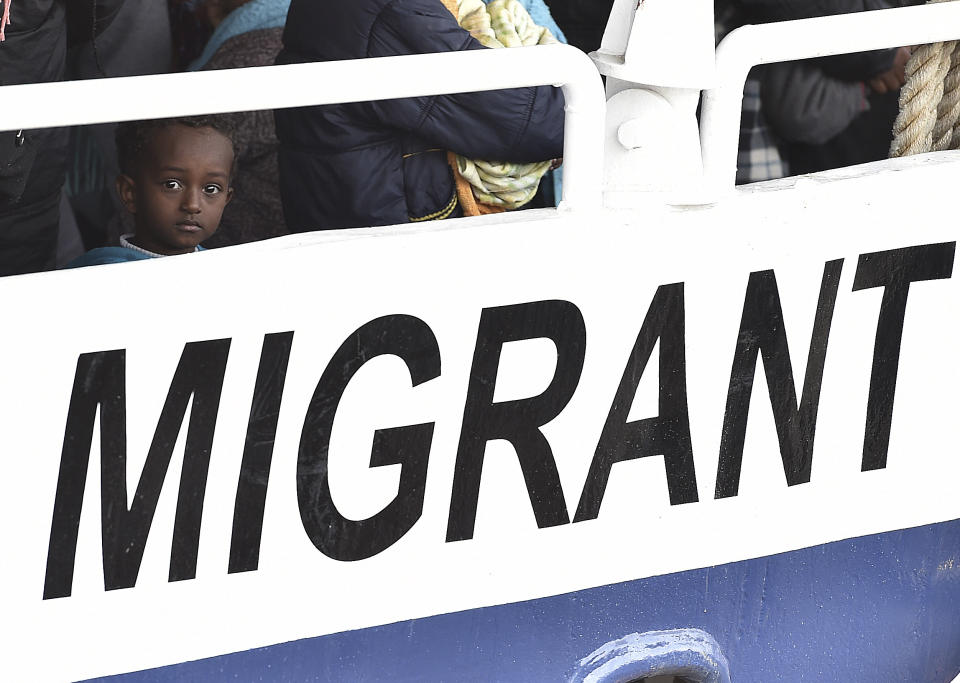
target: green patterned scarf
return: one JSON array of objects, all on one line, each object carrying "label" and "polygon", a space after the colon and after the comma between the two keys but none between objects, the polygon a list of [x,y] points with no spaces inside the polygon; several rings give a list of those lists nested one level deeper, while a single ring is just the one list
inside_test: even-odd
[{"label": "green patterned scarf", "polygon": [[[460,0],[458,18],[461,27],[469,31],[484,46],[492,48],[526,46],[559,43],[547,29],[536,25],[524,7],[516,0],[494,0],[487,5],[481,0]],[[459,172],[471,186],[477,201],[506,209],[513,209],[524,205],[534,197],[542,177],[551,167],[552,160],[526,164],[491,161],[473,160],[457,155],[456,160]]]}]

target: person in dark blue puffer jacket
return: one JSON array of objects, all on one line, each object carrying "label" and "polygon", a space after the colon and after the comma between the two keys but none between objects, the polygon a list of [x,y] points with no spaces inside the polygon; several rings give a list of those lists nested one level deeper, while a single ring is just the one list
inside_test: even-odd
[{"label": "person in dark blue puffer jacket", "polygon": [[[275,114],[280,147],[280,181],[285,219],[291,231],[387,225],[462,216],[446,154],[447,149],[471,158],[516,162],[531,162],[562,157],[564,102],[560,89],[549,86],[278,110]],[[280,64],[481,49],[486,49],[459,25],[440,0],[292,0],[284,33],[284,48],[276,62]]]}]

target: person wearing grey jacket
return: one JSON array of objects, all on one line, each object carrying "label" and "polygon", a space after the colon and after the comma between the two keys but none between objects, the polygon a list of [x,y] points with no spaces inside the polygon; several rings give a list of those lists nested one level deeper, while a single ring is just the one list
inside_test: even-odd
[{"label": "person wearing grey jacket", "polygon": [[[893,123],[898,109],[897,94],[905,79],[905,65],[910,55],[910,48],[901,47],[885,50],[769,65],[763,72],[761,90],[767,119],[781,141],[780,150],[794,174],[808,173],[886,158]],[[833,7],[862,5],[869,10],[916,4],[916,0],[868,0],[855,3],[804,3],[805,8],[817,4]],[[754,0],[744,0],[758,4],[769,4]]]},{"label": "person wearing grey jacket", "polygon": [[[800,61],[766,65],[751,72],[757,98],[756,111],[750,112],[758,128],[765,131],[770,153],[777,156],[782,174],[805,173],[883,158],[889,143],[889,131],[896,113],[896,94],[905,79],[904,66],[909,55],[908,48],[892,48]],[[739,23],[761,23],[882,9],[905,4],[916,4],[916,0],[733,0]],[[741,160],[758,156],[741,150]],[[738,170],[738,179],[747,175]],[[741,140],[749,139],[741,131]]]},{"label": "person wearing grey jacket", "polygon": [[802,174],[878,160],[886,157],[890,142],[892,125],[898,110],[898,92],[905,79],[904,66],[910,54],[909,48],[900,48],[895,54],[893,68],[873,78],[860,80],[845,80],[831,76],[815,63],[803,61],[770,65],[764,73],[762,88],[768,121],[781,140],[781,151],[786,158],[793,174]]}]

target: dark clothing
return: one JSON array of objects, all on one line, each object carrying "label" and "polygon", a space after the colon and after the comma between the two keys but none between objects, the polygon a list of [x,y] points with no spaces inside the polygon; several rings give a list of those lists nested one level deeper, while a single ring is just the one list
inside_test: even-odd
[{"label": "dark clothing", "polygon": [[[288,227],[293,231],[397,224],[455,215],[457,203],[452,173],[447,164],[446,149],[474,158],[527,163],[562,156],[563,98],[559,88],[539,87],[280,110],[275,113],[280,144],[280,177],[283,208]],[[284,35],[284,48],[277,63],[338,60],[485,48],[457,23],[439,0],[352,0],[348,2],[317,2],[313,0],[292,0]],[[324,87],[321,82],[308,87]]]},{"label": "dark clothing", "polygon": [[[892,3],[887,0],[736,0],[735,4],[739,5],[744,13],[745,23],[762,23],[818,17],[872,10],[886,9],[897,3]],[[832,56],[813,60],[828,75],[842,80],[855,81],[869,79],[889,69],[893,64],[895,49],[890,49]]]},{"label": "dark clothing", "polygon": [[828,169],[870,162],[887,158],[892,136],[892,126],[899,110],[898,92],[891,92],[883,94],[869,94],[869,108],[853,120],[841,133],[822,144],[784,143],[783,149],[789,159],[792,172],[796,174],[811,173]]},{"label": "dark clothing", "polygon": [[602,39],[614,0],[546,0],[551,13],[566,36],[569,43],[586,52],[596,51],[601,45]]},{"label": "dark clothing", "polygon": [[167,7],[172,39],[173,67],[175,71],[185,70],[200,54],[214,30],[210,25],[205,15],[204,8],[195,2],[186,2],[170,1],[165,3]]},{"label": "dark clothing", "polygon": [[[90,41],[68,49],[66,80],[134,76],[169,72],[172,67],[171,31],[166,3],[155,0],[125,0],[107,29],[98,35],[95,43]],[[116,189],[116,178],[120,172],[115,141],[116,123],[77,126],[71,130],[70,155],[67,164],[66,189],[85,249],[117,244],[121,234],[132,232],[134,228],[132,217],[123,206]]]},{"label": "dark clothing", "polygon": [[[59,194],[64,181],[68,135],[65,129],[52,129],[0,132],[0,275],[4,275],[42,270],[51,266],[55,253],[59,212]],[[13,9],[13,22],[6,27],[6,40],[0,44],[0,86],[63,80],[65,74],[68,40],[87,41],[107,26],[121,6],[121,0],[19,0]]]},{"label": "dark clothing", "polygon": [[828,76],[817,66],[806,61],[769,64],[765,70],[761,89],[767,105],[765,109],[771,124],[786,142],[795,142],[812,145],[822,144],[842,132],[855,119],[869,108],[867,97],[868,89],[863,81],[846,81]]},{"label": "dark clothing", "polygon": [[[203,243],[205,247],[220,247],[260,240],[286,234],[281,204],[278,177],[278,143],[275,132],[273,112],[268,110],[223,114],[229,126],[236,156],[234,176],[232,182],[234,190],[232,201],[225,207],[218,231]],[[282,28],[246,32],[226,40],[203,68],[209,70],[267,65],[273,63],[282,46],[281,38]]]},{"label": "dark clothing", "polygon": [[[812,172],[884,158],[889,145],[891,125],[896,114],[896,94],[872,97],[864,82],[893,67],[896,48],[754,67],[747,82],[747,95],[752,84],[755,90],[756,115],[761,119],[768,150],[777,149],[772,156],[782,163],[782,174],[796,174]],[[733,0],[732,4],[737,10],[734,25],[809,18],[828,15],[885,9],[906,4],[916,4],[916,0]],[[744,150],[744,138],[742,133],[737,182],[766,178],[747,176],[756,159],[763,159],[753,145]],[[747,120],[747,104],[751,101],[745,93],[743,122]],[[725,4],[718,0],[717,8]]]},{"label": "dark clothing", "polygon": [[836,15],[885,8],[889,6],[884,0],[736,0],[740,5],[761,23],[768,22]]},{"label": "dark clothing", "polygon": [[17,205],[0,212],[0,276],[51,269],[55,264],[60,204],[60,191],[58,189],[47,197],[28,203]]},{"label": "dark clothing", "polygon": [[[6,28],[6,40],[0,44],[0,86],[61,80],[64,74],[67,44],[65,3],[54,0],[30,0],[17,3],[10,23]],[[17,141],[17,131],[0,133],[0,217],[19,207],[48,198],[62,186],[64,153],[67,137],[66,131],[59,129],[26,130]],[[28,176],[31,184],[27,188]]]}]

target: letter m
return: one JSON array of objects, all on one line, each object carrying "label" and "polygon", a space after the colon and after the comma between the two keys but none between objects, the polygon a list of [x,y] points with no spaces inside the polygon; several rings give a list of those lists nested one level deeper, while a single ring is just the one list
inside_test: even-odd
[{"label": "letter m", "polygon": [[104,351],[79,355],[67,418],[48,550],[43,599],[71,596],[79,526],[97,409],[100,413],[101,511],[104,587],[108,590],[135,586],[148,535],[172,454],[192,396],[192,402],[176,509],[168,580],[173,581],[195,578],[202,510],[211,448],[230,343],[230,339],[186,343],[166,398],[133,499],[128,505],[127,478],[125,371],[125,350]]}]

